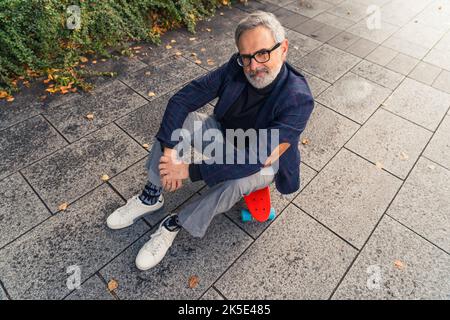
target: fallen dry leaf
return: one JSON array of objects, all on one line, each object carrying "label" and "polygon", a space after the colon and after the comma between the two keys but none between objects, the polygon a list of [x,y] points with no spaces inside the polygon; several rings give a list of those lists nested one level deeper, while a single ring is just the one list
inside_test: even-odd
[{"label": "fallen dry leaf", "polygon": [[85,63],[89,60],[85,57],[83,55],[81,58],[80,56],[80,61],[83,63]]},{"label": "fallen dry leaf", "polygon": [[175,54],[176,56],[180,56],[183,54],[180,52],[176,52]]},{"label": "fallen dry leaf", "polygon": [[6,99],[7,102],[11,102],[15,100],[16,99],[12,96],[8,96]]},{"label": "fallen dry leaf", "polygon": [[176,43],[176,40],[173,39],[172,38],[171,43]]},{"label": "fallen dry leaf", "polygon": [[151,91],[151,92],[148,93],[149,98],[150,97],[153,97],[157,95],[155,93]]},{"label": "fallen dry leaf", "polygon": [[193,41],[197,39],[194,37],[189,38],[190,41]]},{"label": "fallen dry leaf", "polygon": [[5,91],[0,91],[0,99],[3,98],[5,98],[9,96],[9,94]]},{"label": "fallen dry leaf", "polygon": [[382,168],[383,170],[383,164],[380,162],[376,162],[375,164],[377,169],[381,170]]},{"label": "fallen dry leaf", "polygon": [[94,118],[94,114],[92,113],[90,113],[86,115],[86,118],[89,120],[93,120]]},{"label": "fallen dry leaf", "polygon": [[404,263],[402,261],[398,260],[397,259],[394,263],[394,265],[397,269],[402,270],[404,269]]},{"label": "fallen dry leaf", "polygon": [[95,64],[97,63],[97,60],[93,60],[92,63]]},{"label": "fallen dry leaf", "polygon": [[201,52],[205,52],[206,50],[206,48],[201,48],[200,50]]},{"label": "fallen dry leaf", "polygon": [[195,60],[196,65],[197,64],[201,64],[202,63],[201,60]]},{"label": "fallen dry leaf", "polygon": [[207,33],[208,32],[211,32],[211,29],[210,28],[206,28]]},{"label": "fallen dry leaf", "polygon": [[189,288],[193,289],[193,288],[197,287],[198,283],[199,283],[199,279],[198,277],[194,275],[189,278]]},{"label": "fallen dry leaf", "polygon": [[194,52],[193,53],[192,51],[191,56],[195,56],[194,57],[198,55]]},{"label": "fallen dry leaf", "polygon": [[407,153],[406,155],[406,153],[402,151],[401,153],[400,151],[400,159],[403,161],[407,160],[409,157]]},{"label": "fallen dry leaf", "polygon": [[173,47],[170,45],[166,45],[166,49],[171,49]]},{"label": "fallen dry leaf", "polygon": [[112,279],[108,282],[108,289],[109,291],[113,291],[117,289],[118,287],[118,282],[116,280]]},{"label": "fallen dry leaf", "polygon": [[149,144],[145,143],[142,145],[145,149],[149,149]]},{"label": "fallen dry leaf", "polygon": [[109,176],[105,174],[101,176],[101,180],[105,182],[109,180]]},{"label": "fallen dry leaf", "polygon": [[67,209],[68,205],[68,203],[66,202],[63,203],[58,206],[58,207],[59,210],[63,211]]},{"label": "fallen dry leaf", "polygon": [[147,76],[152,74],[150,73],[152,72],[148,71],[144,73],[146,74],[144,75],[148,75]]},{"label": "fallen dry leaf", "polygon": [[308,145],[310,142],[308,138],[303,138],[301,142],[302,142],[303,145]]}]

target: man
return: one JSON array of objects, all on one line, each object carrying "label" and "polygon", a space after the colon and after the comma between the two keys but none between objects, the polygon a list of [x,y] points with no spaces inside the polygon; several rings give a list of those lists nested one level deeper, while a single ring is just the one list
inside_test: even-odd
[{"label": "man", "polygon": [[[182,227],[194,237],[203,237],[214,216],[227,211],[246,194],[265,187],[275,180],[277,188],[283,195],[297,191],[300,185],[299,167],[300,157],[298,148],[299,136],[304,129],[314,106],[313,98],[305,78],[286,61],[288,44],[283,27],[272,13],[258,11],[248,15],[238,25],[235,32],[235,40],[238,51],[229,61],[215,70],[193,81],[180,90],[169,101],[160,128],[146,164],[148,171],[148,182],[141,194],[129,199],[126,205],[118,209],[107,218],[109,228],[118,229],[130,226],[137,218],[161,208],[164,202],[162,189],[171,192],[180,188],[184,180],[190,178],[191,181],[204,180],[209,187],[202,196],[188,204],[177,214],[170,214],[163,220],[158,229],[138,253],[136,264],[140,270],[150,269],[161,261]],[[237,147],[234,139],[222,141],[222,145],[233,145],[233,154],[239,150],[244,152],[245,163],[202,162],[193,164],[177,160],[177,141],[172,140],[173,131],[184,128],[184,133],[196,135],[195,121],[201,121],[201,130],[212,129],[224,133],[230,129],[242,130],[269,129],[268,138],[271,142],[266,144],[269,156],[262,162],[259,156],[257,163],[249,163],[250,146]],[[209,117],[195,111],[216,97],[220,97],[214,109],[214,115]],[[272,141],[277,140],[276,146],[272,148]],[[276,139],[272,132],[277,132]]]}]

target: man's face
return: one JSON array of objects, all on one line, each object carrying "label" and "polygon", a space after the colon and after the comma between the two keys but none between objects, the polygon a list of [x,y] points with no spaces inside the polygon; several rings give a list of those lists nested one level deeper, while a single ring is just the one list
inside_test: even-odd
[{"label": "man's face", "polygon": [[[286,38],[278,48],[270,53],[270,60],[264,63],[258,63],[255,59],[251,59],[250,65],[246,67],[243,67],[244,73],[251,84],[256,88],[263,88],[270,84],[275,79],[279,72],[284,61],[286,61],[286,57],[288,48],[288,42]],[[270,30],[262,26],[246,31],[240,36],[238,47],[240,55],[252,55],[258,51],[264,49],[272,49],[276,43]]]}]

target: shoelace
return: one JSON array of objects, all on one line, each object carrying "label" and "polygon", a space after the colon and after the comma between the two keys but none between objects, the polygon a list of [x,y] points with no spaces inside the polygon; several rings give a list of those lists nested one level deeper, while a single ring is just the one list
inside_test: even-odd
[{"label": "shoelace", "polygon": [[[133,196],[133,197],[127,200],[126,206],[125,206],[119,209],[119,214],[122,218],[123,217],[128,213],[128,210],[125,210],[125,207],[127,207],[128,204],[133,201],[135,201],[137,200],[135,199],[139,197],[137,196]],[[140,199],[136,199],[138,200]]]},{"label": "shoelace", "polygon": [[[159,251],[162,245],[165,244],[167,245],[167,240],[164,236],[162,232],[163,230],[162,231],[163,226],[152,235],[151,236],[151,240],[146,243],[144,247],[145,249],[146,250],[150,252],[151,252],[154,256],[155,252]],[[157,249],[155,250],[149,250],[151,246],[152,249]]]}]

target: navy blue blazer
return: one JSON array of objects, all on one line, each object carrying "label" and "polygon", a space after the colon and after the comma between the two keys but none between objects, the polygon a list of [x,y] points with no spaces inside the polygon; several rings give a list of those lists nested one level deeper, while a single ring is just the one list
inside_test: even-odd
[{"label": "navy blue blazer", "polygon": [[[279,129],[279,143],[287,142],[291,145],[282,155],[278,161],[278,171],[275,176],[275,182],[277,190],[284,195],[297,191],[300,186],[300,153],[298,148],[299,138],[306,125],[314,106],[314,100],[306,80],[303,75],[292,67],[289,63],[285,62],[283,67],[285,71],[259,112],[256,120],[255,129]],[[216,69],[194,80],[185,86],[170,98],[159,129],[156,138],[166,146],[173,147],[179,142],[170,140],[173,130],[181,128],[188,114],[202,107],[217,97],[220,97],[214,109],[214,115],[219,122],[228,109],[239,96],[248,82],[242,69],[236,61],[237,53],[235,53],[228,62]],[[264,163],[250,164],[211,164],[201,163],[200,168],[202,178],[208,186],[212,186],[222,181],[241,178],[257,172],[263,167]]]}]

